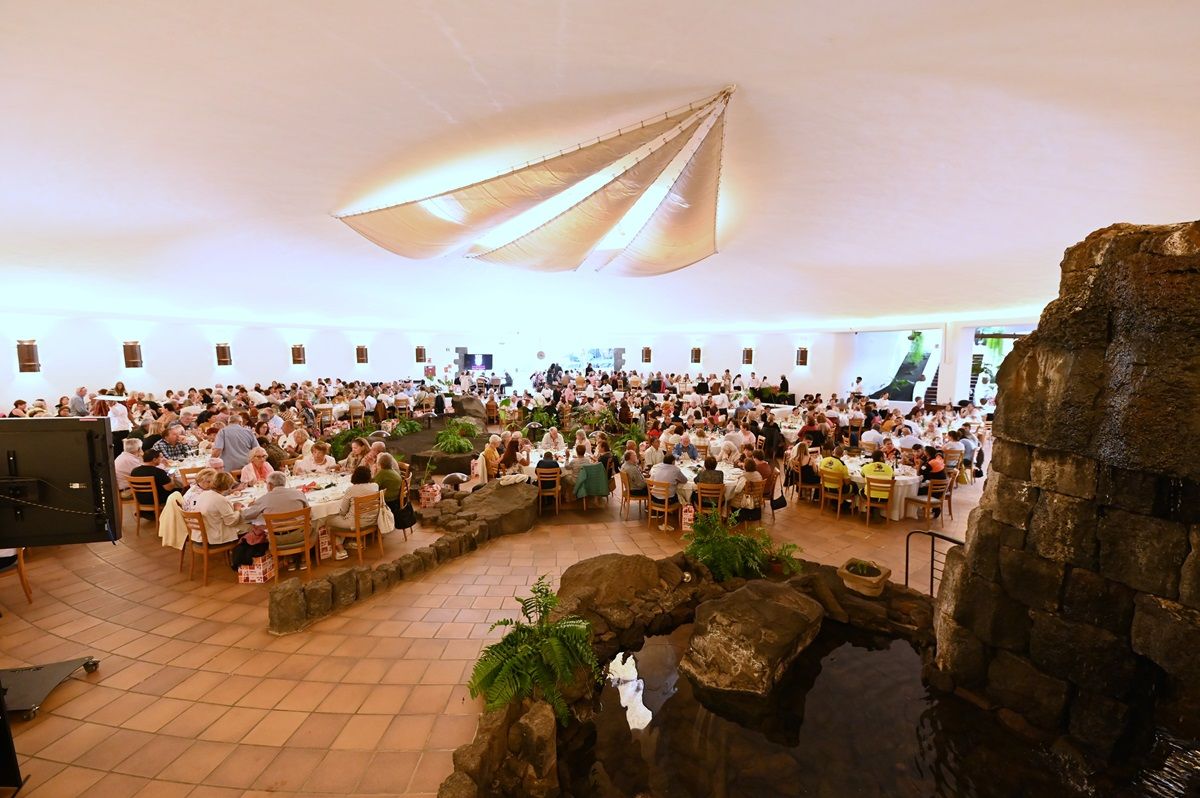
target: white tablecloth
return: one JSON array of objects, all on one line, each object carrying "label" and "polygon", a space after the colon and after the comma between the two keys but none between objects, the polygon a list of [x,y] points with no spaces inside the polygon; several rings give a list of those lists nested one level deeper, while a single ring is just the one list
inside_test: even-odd
[{"label": "white tablecloth", "polygon": [[[350,476],[345,474],[337,475],[300,475],[288,477],[288,487],[299,487],[315,483],[318,487],[308,491],[306,495],[310,504],[314,521],[338,514],[341,500],[350,484]],[[242,488],[228,495],[229,501],[248,505],[266,492],[265,484]]]},{"label": "white tablecloth", "polygon": [[[890,501],[887,512],[888,518],[892,520],[900,520],[905,516],[906,498],[917,498],[920,485],[920,477],[914,473],[910,467],[902,466],[900,470],[896,473]],[[871,461],[861,458],[845,458],[851,480],[865,490],[865,479],[861,473],[862,466]],[[912,509],[911,517],[916,517],[916,510]]]},{"label": "white tablecloth", "polygon": [[[703,464],[684,459],[677,464],[688,478],[690,482],[677,486],[677,494],[683,502],[690,502],[695,488],[693,480],[702,468]],[[718,469],[724,476],[725,496],[727,501],[732,499],[738,481],[743,474],[743,470],[729,463],[718,463]]]}]

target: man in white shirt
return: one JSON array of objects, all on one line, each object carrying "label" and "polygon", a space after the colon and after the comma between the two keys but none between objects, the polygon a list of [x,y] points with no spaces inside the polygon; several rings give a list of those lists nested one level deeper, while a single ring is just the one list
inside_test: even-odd
[{"label": "man in white shirt", "polygon": [[864,394],[864,389],[862,377],[856,377],[855,381],[850,385],[849,392],[851,395],[856,394]]},{"label": "man in white shirt", "polygon": [[659,442],[659,438],[651,438],[642,453],[642,460],[645,466],[650,468],[663,462],[664,455]]},{"label": "man in white shirt", "polygon": [[[680,484],[686,484],[688,480],[685,474],[675,463],[675,459],[672,454],[668,453],[663,456],[663,461],[650,469],[648,481],[668,483],[667,492],[665,496],[660,492],[664,489],[657,487],[649,488],[655,498],[668,500],[669,505],[675,505],[678,501],[676,486]],[[670,531],[674,528],[666,523],[664,518],[664,523],[658,528],[663,531]]]},{"label": "man in white shirt", "polygon": [[905,433],[896,442],[896,446],[902,450],[909,450],[916,446],[923,446],[924,442],[921,438],[914,434],[911,430],[906,428]]},{"label": "man in white shirt", "polygon": [[106,403],[108,407],[107,415],[110,421],[110,427],[113,441],[114,455],[118,456],[123,450],[123,442],[128,436],[132,428],[127,407],[119,401],[109,399]]},{"label": "man in white shirt", "polygon": [[881,424],[876,422],[871,429],[862,433],[860,442],[864,444],[872,444],[877,447],[881,444],[884,437],[881,431]]},{"label": "man in white shirt", "polygon": [[115,458],[114,465],[117,480],[118,490],[124,491],[129,489],[128,478],[132,470],[142,464],[142,458],[143,444],[141,439],[135,438],[126,438],[123,442],[123,452]]}]

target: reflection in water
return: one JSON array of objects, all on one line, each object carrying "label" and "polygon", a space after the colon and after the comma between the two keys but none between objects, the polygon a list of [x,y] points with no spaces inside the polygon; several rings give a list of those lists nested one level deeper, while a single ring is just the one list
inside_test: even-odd
[{"label": "reflection in water", "polygon": [[[1126,789],[1106,784],[1075,784],[1063,776],[1049,752],[1030,746],[998,726],[991,716],[958,699],[930,693],[920,681],[920,658],[908,644],[865,634],[828,622],[819,637],[797,662],[766,712],[722,706],[716,714],[694,697],[690,681],[678,676],[677,665],[692,630],[684,626],[669,637],[650,638],[645,647],[615,668],[616,685],[605,686],[592,761],[572,763],[572,772],[585,774],[572,785],[574,795],[650,795],[659,798],[771,798],[786,796],[859,796],[1007,798],[1141,796],[1160,798],[1197,795],[1197,751],[1160,742],[1157,764],[1142,771]],[[605,789],[587,786],[589,772],[602,772]]]}]

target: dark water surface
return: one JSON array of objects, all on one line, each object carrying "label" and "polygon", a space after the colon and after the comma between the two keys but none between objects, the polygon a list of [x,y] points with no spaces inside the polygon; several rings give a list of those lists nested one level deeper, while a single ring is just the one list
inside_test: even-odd
[{"label": "dark water surface", "polygon": [[[795,665],[768,713],[749,713],[722,708],[719,716],[695,699],[690,683],[677,672],[678,659],[690,635],[690,625],[667,637],[652,638],[634,657],[639,680],[617,688],[611,682],[604,688],[594,757],[622,795],[644,794],[658,798],[767,798],[801,796],[844,798],[861,796],[1010,798],[1142,796],[1157,798],[1200,796],[1200,757],[1193,747],[1161,736],[1147,762],[1126,786],[1064,774],[1066,763],[1051,753],[1032,746],[1000,727],[988,714],[959,699],[931,692],[920,682],[920,658],[906,642],[873,637],[831,622]],[[608,795],[602,788],[583,788],[578,780],[576,794]],[[622,697],[633,709],[622,709]]]}]

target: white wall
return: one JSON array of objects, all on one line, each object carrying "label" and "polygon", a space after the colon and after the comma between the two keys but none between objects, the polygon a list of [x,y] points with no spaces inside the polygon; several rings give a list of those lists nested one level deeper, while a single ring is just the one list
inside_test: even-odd
[{"label": "white wall", "polygon": [[[52,403],[82,384],[93,390],[123,381],[130,390],[163,391],[219,383],[248,383],[333,376],[377,380],[420,375],[423,367],[414,361],[415,346],[423,345],[440,373],[455,360],[455,347],[466,347],[472,352],[493,354],[496,372],[510,371],[519,386],[526,384],[529,374],[570,351],[586,346],[625,347],[626,369],[721,373],[726,367],[747,377],[752,370],[775,381],[784,373],[798,392],[842,390],[847,333],[658,334],[646,335],[571,324],[559,319],[531,322],[531,328],[565,326],[571,329],[491,335],[321,328],[304,325],[300,314],[294,327],[276,327],[193,322],[170,323],[134,318],[106,317],[75,318],[42,314],[5,314],[0,317],[0,407],[9,408],[14,399],[44,398]],[[42,371],[31,374],[17,373],[16,340],[36,339]],[[144,368],[124,369],[121,343],[134,340],[141,343]],[[216,367],[215,344],[230,343],[234,366]],[[291,366],[291,345],[306,345],[306,366]],[[355,346],[369,346],[369,364],[355,364]],[[795,366],[796,348],[808,348],[808,367]],[[742,348],[754,348],[754,364],[741,366]],[[702,362],[696,366],[689,362],[692,346],[702,349]],[[653,359],[648,365],[640,362],[642,346],[652,347]]]}]

